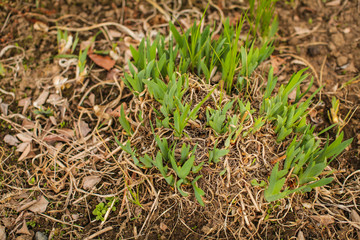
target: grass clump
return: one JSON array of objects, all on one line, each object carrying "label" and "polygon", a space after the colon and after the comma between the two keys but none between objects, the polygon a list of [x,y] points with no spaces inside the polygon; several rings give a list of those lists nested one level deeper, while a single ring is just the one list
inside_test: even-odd
[{"label": "grass clump", "polygon": [[[134,132],[122,107],[119,121],[126,134],[124,143],[116,141],[131,158],[135,165],[143,169],[146,174],[160,174],[165,181],[184,197],[189,197],[188,189],[192,187],[196,199],[204,207],[204,191],[197,183],[203,176],[203,167],[207,168],[212,164],[220,164],[225,157],[240,154],[234,146],[240,141],[257,138],[265,134],[272,137],[274,144],[280,144],[285,147],[284,162],[277,161],[273,166],[269,179],[261,179],[260,184],[255,178],[251,182],[253,186],[265,187],[264,197],[269,202],[278,200],[296,192],[306,192],[329,183],[334,179],[323,175],[325,167],[351,143],[351,139],[343,141],[343,133],[331,144],[329,138],[324,142],[315,133],[315,128],[308,124],[307,117],[311,101],[320,89],[308,96],[313,80],[309,83],[305,91],[301,91],[301,86],[308,77],[305,68],[293,74],[287,84],[282,84],[274,94],[278,82],[271,67],[267,76],[266,88],[255,93],[262,97],[256,106],[257,96],[251,96],[248,90],[254,84],[251,80],[253,73],[260,64],[271,55],[274,49],[271,41],[264,39],[258,46],[255,40],[239,40],[245,17],[235,27],[230,25],[228,20],[223,23],[224,31],[217,40],[212,40],[212,33],[207,26],[201,32],[200,25],[204,15],[199,24],[195,24],[185,32],[179,32],[173,23],[169,24],[171,35],[167,42],[163,36],[158,35],[153,42],[143,39],[137,49],[131,47],[133,61],[129,63],[130,74],[126,74],[122,80],[140,102],[151,102],[152,108],[146,123],[142,122],[142,126],[151,128],[155,147],[150,151],[143,151],[132,143]],[[212,148],[200,157],[200,151],[205,148],[193,140],[195,132],[207,131],[206,137],[213,139]],[[273,37],[276,19],[269,31],[261,30],[268,38]],[[215,74],[221,75],[219,84],[211,81]],[[166,131],[167,135],[163,137],[158,133]],[[295,91],[295,97],[290,99],[290,94]],[[266,12],[256,12],[268,16]],[[276,1],[267,1],[268,5]],[[257,162],[256,156],[252,161]]]}]

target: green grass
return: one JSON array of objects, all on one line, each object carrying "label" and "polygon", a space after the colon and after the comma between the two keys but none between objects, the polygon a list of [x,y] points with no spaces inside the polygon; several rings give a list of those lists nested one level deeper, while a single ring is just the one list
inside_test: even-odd
[{"label": "green grass", "polygon": [[[255,106],[240,96],[248,96],[248,89],[252,84],[251,79],[258,66],[271,55],[274,49],[272,42],[277,26],[277,20],[273,17],[275,1],[259,1],[256,8],[252,0],[249,16],[243,18],[236,26],[230,26],[228,19],[223,24],[223,31],[217,40],[212,40],[212,33],[209,26],[200,31],[200,24],[195,23],[188,30],[179,32],[173,23],[169,23],[171,35],[169,41],[165,41],[165,37],[160,35],[152,42],[148,39],[143,39],[137,49],[131,47],[133,59],[129,64],[130,74],[126,73],[122,80],[135,97],[141,101],[147,93],[158,105],[152,105],[155,116],[155,125],[149,121],[156,144],[155,154],[141,154],[131,143],[132,130],[122,107],[119,121],[126,134],[124,143],[116,141],[126,153],[130,155],[136,165],[145,170],[150,169],[161,174],[165,181],[184,197],[188,197],[190,193],[186,190],[191,186],[195,197],[200,204],[204,206],[203,197],[206,193],[197,185],[202,168],[210,164],[220,164],[223,158],[231,153],[232,145],[240,138],[252,138],[265,131],[273,134],[275,142],[286,146],[285,162],[275,164],[268,180],[252,181],[253,186],[265,187],[264,197],[268,202],[276,201],[295,192],[304,192],[329,183],[334,179],[322,175],[326,166],[350,144],[352,140],[343,141],[343,134],[339,132],[339,137],[331,143],[328,138],[324,143],[315,133],[315,128],[308,124],[307,117],[311,101],[320,89],[308,96],[309,91],[313,83],[312,77],[306,89],[302,92],[300,87],[309,76],[304,69],[293,74],[287,83],[282,85],[275,92],[277,80],[271,67],[267,75],[266,88],[259,93],[263,96],[260,106]],[[183,142],[192,138],[186,133],[190,122],[198,119],[199,112],[206,113],[205,128],[210,129],[215,137],[225,139],[221,142],[222,147],[218,147],[220,142],[216,140],[208,154],[208,161],[196,162],[197,145],[191,146]],[[196,76],[206,83],[207,94],[193,104],[189,97],[190,85],[189,80],[190,76]],[[245,20],[253,24],[246,40],[240,40],[240,36]],[[154,128],[170,130],[172,140],[160,137]],[[217,73],[222,76],[219,84],[212,83],[211,78]],[[220,101],[214,101],[211,97],[216,89],[220,92]],[[260,30],[261,42],[250,38],[252,30],[255,37]],[[295,98],[289,102],[289,96],[295,90]],[[270,28],[264,28],[263,23],[270,23]],[[269,9],[260,9],[266,5]],[[290,186],[288,182],[296,182]],[[223,103],[223,99],[230,99]],[[181,156],[176,155],[177,150]],[[207,107],[202,107],[206,103]]]}]

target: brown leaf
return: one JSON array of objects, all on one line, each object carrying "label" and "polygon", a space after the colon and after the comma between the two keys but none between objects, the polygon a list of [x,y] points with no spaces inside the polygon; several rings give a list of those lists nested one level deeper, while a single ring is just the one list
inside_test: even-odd
[{"label": "brown leaf", "polygon": [[64,137],[60,135],[50,134],[52,135],[48,135],[43,138],[44,141],[47,142],[55,142],[59,141],[66,142],[69,140]]},{"label": "brown leaf", "polygon": [[45,23],[40,21],[36,21],[34,25],[34,29],[40,31],[44,32],[48,32],[49,27]]},{"label": "brown leaf", "polygon": [[23,118],[22,126],[27,129],[33,129],[35,127],[35,123],[25,118],[24,120]]},{"label": "brown leaf", "polygon": [[30,208],[29,206],[29,210],[35,213],[41,213],[45,212],[46,209],[49,202],[48,201],[44,196],[41,196],[35,204],[33,204]]},{"label": "brown leaf", "polygon": [[116,68],[114,68],[110,70],[107,74],[107,75],[106,79],[111,80],[118,79],[119,77],[120,70]]},{"label": "brown leaf", "polygon": [[352,210],[350,214],[350,217],[351,221],[358,223],[360,223],[360,217],[358,213],[354,210]]},{"label": "brown leaf", "polygon": [[326,3],[326,6],[340,6],[341,2],[341,0],[336,0]]},{"label": "brown leaf", "polygon": [[63,129],[57,129],[56,131],[60,134],[61,134],[70,139],[74,137],[75,136],[74,131],[74,130],[66,128],[61,128]]},{"label": "brown leaf", "polygon": [[18,104],[18,106],[23,107],[23,109],[22,113],[24,116],[28,108],[31,104],[31,97],[26,97],[28,98],[21,99]]},{"label": "brown leaf", "polygon": [[301,35],[308,34],[311,32],[308,28],[296,27],[294,27],[294,29],[297,35]]},{"label": "brown leaf", "polygon": [[32,136],[27,133],[19,133],[15,135],[17,136],[16,137],[23,142],[28,142],[29,144],[32,140]]},{"label": "brown leaf", "polygon": [[114,38],[118,38],[122,37],[122,35],[119,31],[113,30],[110,29],[108,32],[109,35]]},{"label": "brown leaf", "polygon": [[165,232],[167,230],[168,230],[167,224],[166,226],[162,221],[160,224],[160,229]]},{"label": "brown leaf", "polygon": [[0,104],[0,109],[2,113],[6,116],[8,115],[8,108],[9,104],[1,103]]},{"label": "brown leaf", "polygon": [[25,151],[29,144],[28,142],[22,142],[24,143],[20,143],[17,147],[16,152],[20,152],[21,153]]},{"label": "brown leaf", "polygon": [[272,66],[274,70],[273,71],[274,74],[277,74],[279,72],[280,68],[281,65],[285,63],[285,59],[283,58],[282,58],[275,56],[270,56],[270,58],[271,66]]},{"label": "brown leaf", "polygon": [[87,190],[90,189],[92,189],[95,185],[101,181],[101,177],[100,176],[92,175],[93,176],[88,176],[84,177],[83,182],[83,188]]},{"label": "brown leaf", "polygon": [[31,145],[30,143],[26,143],[27,145],[23,152],[19,158],[18,161],[21,161],[28,157],[29,154],[31,150]]},{"label": "brown leaf", "polygon": [[314,215],[310,217],[314,218],[313,219],[317,221],[322,225],[326,226],[335,222],[333,217],[330,215]]},{"label": "brown leaf", "polygon": [[38,108],[44,104],[49,95],[49,92],[46,90],[42,92],[36,101],[34,101],[33,106]]},{"label": "brown leaf", "polygon": [[115,60],[112,59],[108,56],[104,56],[92,53],[87,55],[89,56],[89,58],[96,64],[101,67],[109,71],[111,69],[112,69],[115,64]]},{"label": "brown leaf", "polygon": [[300,240],[305,240],[305,238],[303,232],[300,230],[298,233],[297,238],[295,239]]},{"label": "brown leaf", "polygon": [[87,135],[91,130],[88,126],[88,124],[86,122],[82,121],[80,121],[79,126],[80,134],[81,132],[82,137],[86,137]]},{"label": "brown leaf", "polygon": [[31,235],[31,234],[28,229],[25,219],[24,218],[22,227],[18,230],[17,231],[16,233],[18,234],[22,234]]},{"label": "brown leaf", "polygon": [[11,135],[7,134],[4,138],[4,140],[3,138],[4,142],[12,146],[17,145],[19,142],[19,140],[15,137]]}]

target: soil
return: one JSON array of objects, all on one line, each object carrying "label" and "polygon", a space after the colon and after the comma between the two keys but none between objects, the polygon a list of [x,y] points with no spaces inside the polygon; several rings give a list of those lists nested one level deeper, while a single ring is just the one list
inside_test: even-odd
[{"label": "soil", "polygon": [[[255,197],[259,202],[261,211],[257,211],[250,198],[246,183],[236,182],[216,193],[207,190],[207,201],[204,208],[197,203],[194,196],[183,198],[162,180],[147,172],[147,177],[141,172],[129,171],[127,179],[123,174],[131,165],[116,161],[119,156],[119,150],[113,154],[108,154],[118,148],[114,138],[121,130],[119,123],[109,124],[108,131],[93,133],[89,147],[83,142],[71,141],[81,135],[86,136],[86,131],[106,126],[108,121],[98,121],[99,115],[93,111],[93,106],[115,103],[118,96],[129,92],[120,93],[115,85],[101,83],[110,73],[92,64],[91,80],[62,89],[61,103],[45,104],[52,113],[47,117],[40,117],[34,113],[33,104],[46,89],[54,94],[53,78],[62,74],[70,79],[75,79],[75,66],[70,65],[65,75],[54,56],[58,54],[57,31],[55,26],[65,26],[69,28],[85,28],[79,32],[80,41],[85,41],[93,37],[100,29],[112,33],[107,36],[100,34],[96,41],[97,50],[109,50],[115,42],[120,51],[116,70],[111,74],[121,74],[129,55],[129,45],[139,43],[112,25],[91,27],[99,23],[120,23],[129,28],[140,38],[147,34],[168,33],[167,18],[171,9],[175,9],[173,13],[184,11],[179,21],[187,28],[206,7],[206,1],[152,1],[107,1],[59,0],[55,1],[3,1],[0,5],[0,49],[8,48],[0,58],[7,71],[0,81],[0,103],[2,107],[0,121],[0,139],[37,129],[30,149],[20,151],[1,140],[0,147],[1,172],[0,180],[0,225],[5,227],[8,239],[30,239],[39,231],[55,239],[81,239],[91,236],[97,239],[245,239],[360,239],[360,213],[358,208],[360,197],[358,171],[360,167],[360,105],[360,5],[358,1],[297,0],[277,2],[275,11],[279,19],[279,29],[275,43],[275,51],[269,60],[262,65],[263,69],[270,63],[277,68],[276,73],[281,83],[286,82],[295,71],[308,67],[316,87],[324,86],[313,102],[318,102],[310,114],[312,123],[320,129],[324,129],[332,124],[328,113],[332,107],[332,98],[336,97],[340,102],[339,121],[345,134],[345,139],[354,138],[353,143],[329,165],[336,179],[329,186],[269,204],[263,204],[263,191],[259,188]],[[241,10],[248,9],[244,1],[214,1],[207,11],[206,22],[211,23],[220,18],[219,9],[234,23],[239,18]],[[91,214],[99,202],[109,203],[115,195],[119,200],[115,211],[111,211],[103,225]],[[24,205],[41,197],[45,196],[49,203],[44,211],[29,211]],[[94,188],[83,190],[85,176],[101,176]],[[201,184],[225,185],[226,178],[204,179]],[[65,132],[61,136],[67,140],[49,140],[50,134],[59,133],[60,128]],[[144,139],[136,144],[139,148],[151,143],[152,139],[144,132]],[[25,98],[31,98],[29,109],[24,110],[23,103]],[[220,173],[222,169],[214,167],[206,171]],[[336,137],[336,130],[330,130],[330,138]],[[198,132],[199,139],[207,136],[205,132]],[[156,188],[155,193],[149,186],[148,181]],[[19,231],[25,224],[28,232]],[[224,190],[232,194],[221,197]],[[29,126],[28,119],[37,126]],[[205,140],[200,147],[207,148]],[[242,200],[232,200],[240,195]],[[61,160],[55,164],[58,155]],[[136,204],[137,197],[142,204]],[[8,105],[8,112],[3,110]],[[210,201],[215,195],[219,197]]]}]

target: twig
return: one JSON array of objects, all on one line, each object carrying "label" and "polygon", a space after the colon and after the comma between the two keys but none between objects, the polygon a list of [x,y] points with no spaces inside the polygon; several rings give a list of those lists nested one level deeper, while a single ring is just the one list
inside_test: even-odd
[{"label": "twig", "polygon": [[94,238],[100,235],[113,229],[113,227],[111,226],[108,227],[103,229],[93,234],[88,237],[87,237],[83,240],[89,240]]}]

